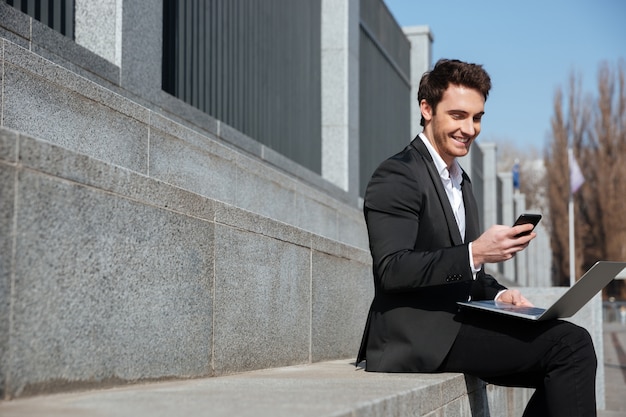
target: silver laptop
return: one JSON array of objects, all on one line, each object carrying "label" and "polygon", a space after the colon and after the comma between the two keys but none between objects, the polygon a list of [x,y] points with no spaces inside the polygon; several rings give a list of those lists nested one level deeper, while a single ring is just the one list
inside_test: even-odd
[{"label": "silver laptop", "polygon": [[458,302],[460,306],[472,308],[504,314],[536,321],[541,321],[560,318],[567,318],[572,316],[622,271],[626,268],[626,262],[618,262],[600,261],[595,264],[549,308],[515,306],[511,304],[489,300]]}]

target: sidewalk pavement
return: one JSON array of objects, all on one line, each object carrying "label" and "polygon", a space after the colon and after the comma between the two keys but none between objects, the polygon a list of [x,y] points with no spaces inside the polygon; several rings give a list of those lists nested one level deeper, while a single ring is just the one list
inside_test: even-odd
[{"label": "sidewalk pavement", "polygon": [[605,398],[606,396],[605,410],[599,412],[597,417],[626,417],[626,325],[617,323],[605,323],[603,331],[604,341],[604,361],[605,383]]}]

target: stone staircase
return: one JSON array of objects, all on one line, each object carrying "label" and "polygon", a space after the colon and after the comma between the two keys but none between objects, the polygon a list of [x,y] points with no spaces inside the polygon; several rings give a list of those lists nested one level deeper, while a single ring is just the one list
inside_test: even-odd
[{"label": "stone staircase", "polygon": [[130,417],[201,416],[224,417],[266,417],[298,416],[302,417],[359,416],[377,417],[398,416],[510,416],[520,415],[519,409],[525,404],[527,392],[523,389],[508,393],[504,389],[491,386],[486,388],[481,381],[458,374],[394,374],[366,373],[349,361],[338,360],[298,366],[276,368],[220,377],[155,383],[67,394],[49,395],[17,400],[0,404],[0,412],[3,417],[39,416],[58,417],[126,416]]}]

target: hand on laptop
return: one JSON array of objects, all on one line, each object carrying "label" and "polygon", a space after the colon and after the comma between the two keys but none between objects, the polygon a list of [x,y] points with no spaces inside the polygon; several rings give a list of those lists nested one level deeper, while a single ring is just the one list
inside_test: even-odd
[{"label": "hand on laptop", "polygon": [[515,289],[507,289],[500,294],[496,299],[495,302],[509,303],[518,306],[522,306],[533,307],[534,305],[522,295],[520,291]]}]

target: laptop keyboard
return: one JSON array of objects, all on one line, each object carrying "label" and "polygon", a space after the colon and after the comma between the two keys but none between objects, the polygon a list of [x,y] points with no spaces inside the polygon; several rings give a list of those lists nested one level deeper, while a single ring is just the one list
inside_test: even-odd
[{"label": "laptop keyboard", "polygon": [[545,309],[537,307],[519,306],[510,305],[510,306],[499,304],[498,309],[506,311],[516,312],[519,313],[533,315],[539,315],[543,313]]}]

